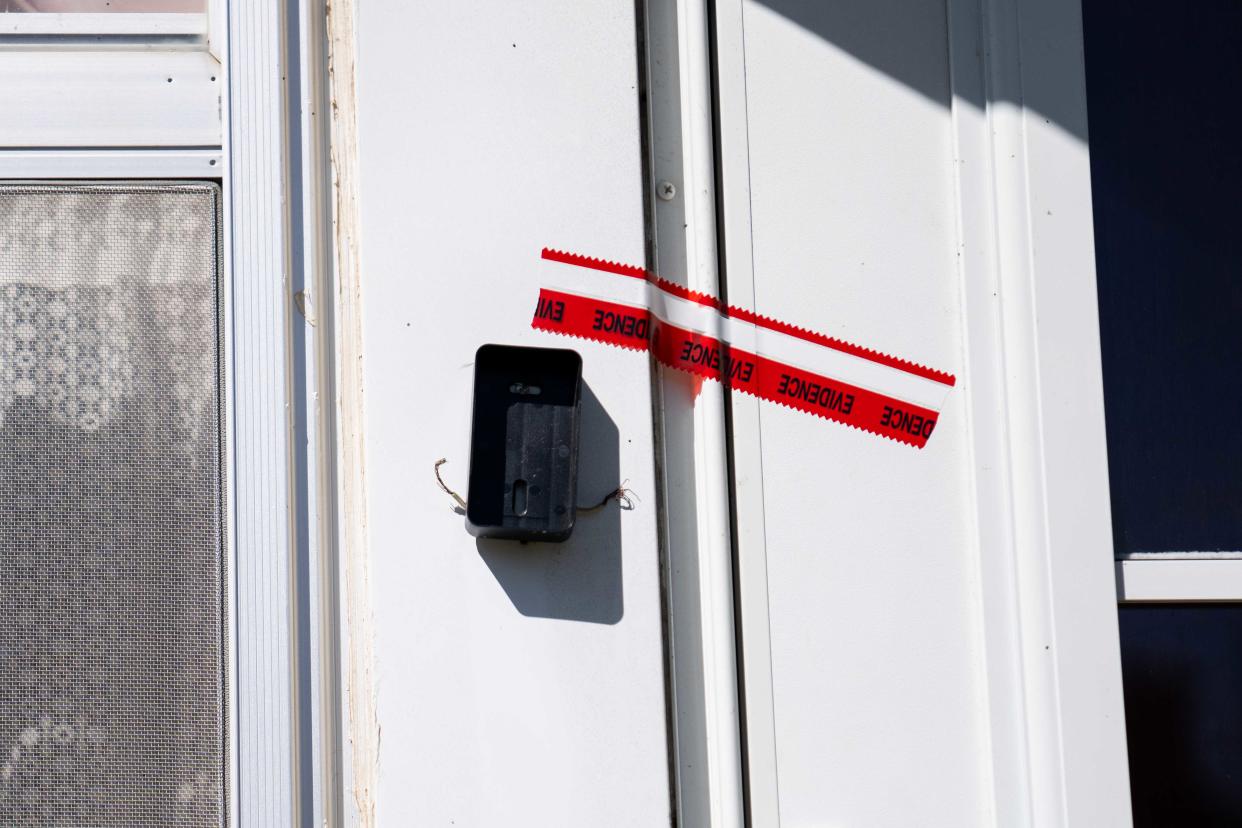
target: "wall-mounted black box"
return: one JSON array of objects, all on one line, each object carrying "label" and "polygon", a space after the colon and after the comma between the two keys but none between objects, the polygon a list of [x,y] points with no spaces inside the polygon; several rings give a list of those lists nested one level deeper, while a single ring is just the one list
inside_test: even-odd
[{"label": "wall-mounted black box", "polygon": [[579,450],[581,357],[572,350],[520,347],[489,344],[478,348],[475,363],[467,521],[468,532],[478,537],[551,542],[568,539],[575,521],[577,472]]}]

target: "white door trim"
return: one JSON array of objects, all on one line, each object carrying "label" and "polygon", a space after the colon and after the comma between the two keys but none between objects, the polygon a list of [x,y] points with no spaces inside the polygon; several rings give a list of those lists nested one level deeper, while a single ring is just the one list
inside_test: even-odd
[{"label": "white door trim", "polygon": [[[718,383],[705,382],[697,394],[687,374],[656,365],[658,451],[663,479],[663,517],[670,632],[669,647],[675,785],[679,826],[741,827],[745,822],[734,609],[733,560],[726,416],[727,394]],[[660,276],[709,296],[720,296],[716,226],[715,159],[708,3],[704,0],[647,0],[645,10],[650,139],[650,193],[671,183],[676,193],[652,200],[654,265]]]}]

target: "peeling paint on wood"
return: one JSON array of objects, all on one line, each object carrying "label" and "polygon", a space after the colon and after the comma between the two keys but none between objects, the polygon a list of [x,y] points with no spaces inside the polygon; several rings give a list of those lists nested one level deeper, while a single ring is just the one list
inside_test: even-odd
[{"label": "peeling paint on wood", "polygon": [[356,9],[354,0],[336,0],[328,4],[329,77],[331,101],[331,158],[333,181],[333,213],[336,262],[337,376],[337,401],[341,503],[341,534],[345,588],[346,660],[344,681],[348,712],[349,768],[359,827],[370,828],[376,824],[375,796],[379,756],[379,733],[374,682],[373,621],[367,513],[364,419],[361,286],[358,247],[360,223],[357,200]]}]

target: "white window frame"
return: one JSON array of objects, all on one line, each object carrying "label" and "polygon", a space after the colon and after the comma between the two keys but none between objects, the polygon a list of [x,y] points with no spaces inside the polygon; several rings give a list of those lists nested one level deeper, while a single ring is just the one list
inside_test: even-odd
[{"label": "white window frame", "polygon": [[9,147],[0,149],[0,179],[74,179],[221,178],[223,174],[223,149],[217,146],[204,148],[100,149],[58,149]]},{"label": "white window frame", "polygon": [[221,61],[227,0],[210,0],[206,14],[115,13],[111,14],[39,13],[0,14],[0,96],[0,148],[40,147],[45,148],[208,148],[222,146],[221,108],[224,80]]},{"label": "white window frame", "polygon": [[[108,14],[0,14],[0,162],[0,180],[218,179],[225,189],[223,295],[227,567],[228,665],[228,825],[341,824],[340,708],[336,624],[336,523],[332,316],[331,291],[333,242],[327,128],[326,0],[210,0],[208,15]],[[202,83],[193,88],[175,82],[188,74]]]},{"label": "white window frame", "polygon": [[27,37],[52,36],[106,37],[111,36],[195,37],[207,38],[211,11],[203,13],[16,13],[0,14],[0,34],[8,36],[18,35]]},{"label": "white window frame", "polygon": [[1115,561],[1118,598],[1121,604],[1165,602],[1193,603],[1206,602],[1242,602],[1242,558],[1233,553],[1214,555],[1205,555],[1170,552],[1157,553],[1139,558],[1131,557]]},{"label": "white window frame", "polygon": [[224,134],[229,366],[225,376],[230,431],[226,466],[233,572],[230,606],[234,635],[230,681],[230,825],[342,825],[341,717],[337,611],[337,524],[333,306],[330,302],[334,245],[328,136],[327,0],[229,0],[224,56],[227,85]]}]

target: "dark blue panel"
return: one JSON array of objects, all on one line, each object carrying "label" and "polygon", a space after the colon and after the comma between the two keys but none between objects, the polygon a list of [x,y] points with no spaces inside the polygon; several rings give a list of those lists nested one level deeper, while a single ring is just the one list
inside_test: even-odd
[{"label": "dark blue panel", "polygon": [[1165,0],[1083,0],[1099,301],[1115,544],[1117,552],[1242,549],[1242,107],[1242,1],[1212,0],[1171,4]]}]

